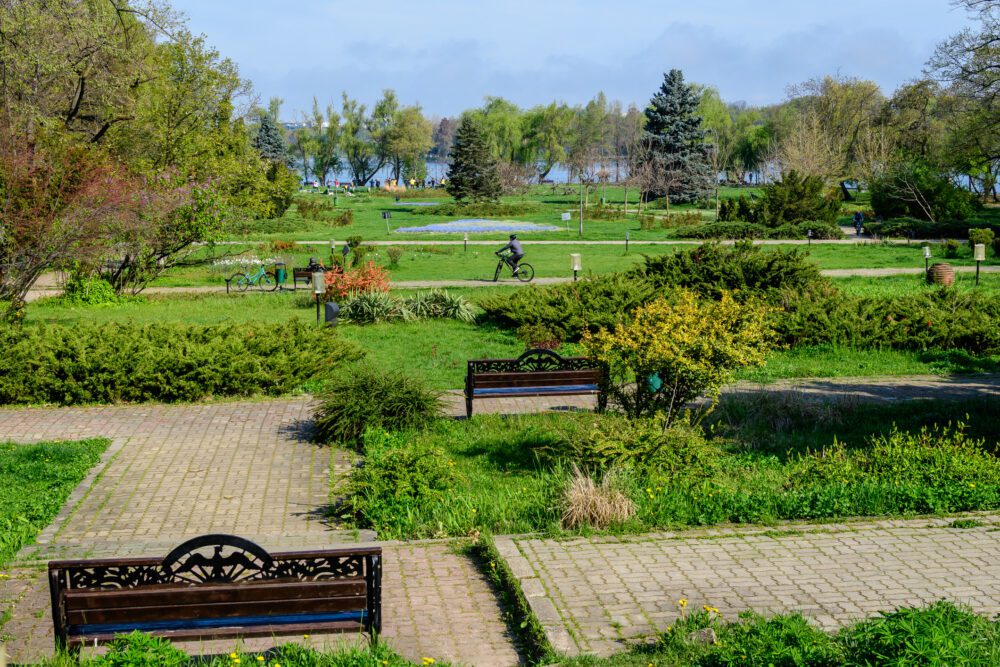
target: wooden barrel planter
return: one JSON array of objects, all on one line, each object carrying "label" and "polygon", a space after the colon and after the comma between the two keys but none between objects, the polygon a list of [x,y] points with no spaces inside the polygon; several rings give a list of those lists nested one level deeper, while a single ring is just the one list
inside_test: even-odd
[{"label": "wooden barrel planter", "polygon": [[927,282],[930,284],[936,284],[946,286],[953,286],[955,279],[955,271],[952,265],[945,263],[936,263],[931,265],[927,273]]}]

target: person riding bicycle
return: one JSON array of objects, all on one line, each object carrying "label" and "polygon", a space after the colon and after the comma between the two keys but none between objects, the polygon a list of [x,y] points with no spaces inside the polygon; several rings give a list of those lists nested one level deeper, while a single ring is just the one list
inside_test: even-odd
[{"label": "person riding bicycle", "polygon": [[517,238],[517,234],[510,234],[508,244],[495,253],[498,257],[502,253],[509,250],[511,254],[506,259],[507,264],[511,267],[513,275],[517,276],[520,270],[518,265],[521,259],[525,256],[520,242]]}]

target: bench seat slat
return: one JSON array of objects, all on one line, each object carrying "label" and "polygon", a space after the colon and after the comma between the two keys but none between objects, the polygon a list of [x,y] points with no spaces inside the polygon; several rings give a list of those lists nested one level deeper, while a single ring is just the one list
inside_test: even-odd
[{"label": "bench seat slat", "polygon": [[78,610],[67,612],[67,621],[70,627],[94,624],[124,624],[129,625],[156,621],[161,619],[165,622],[184,621],[197,621],[203,619],[283,616],[295,613],[314,613],[319,614],[363,610],[367,600],[365,596],[331,598],[248,601],[221,603],[165,605],[154,607]]},{"label": "bench seat slat", "polygon": [[[267,637],[284,635],[317,634],[340,632],[363,631],[363,615],[357,615],[354,619],[315,621],[301,619],[296,622],[276,623],[271,619],[259,625],[247,625],[241,620],[239,624],[231,623],[215,627],[190,628],[170,630],[146,630],[151,634],[173,640],[204,639],[243,637]],[[119,632],[101,632],[92,630],[81,634],[72,634],[68,639],[68,645],[72,647],[87,646],[96,642],[101,644],[111,642]]]},{"label": "bench seat slat", "polygon": [[482,384],[507,383],[522,381],[536,381],[540,382],[551,381],[570,381],[579,380],[596,382],[601,376],[601,372],[594,370],[574,370],[568,371],[520,372],[496,373],[479,373],[472,376],[474,387]]},{"label": "bench seat slat", "polygon": [[226,603],[302,599],[320,597],[363,596],[367,587],[364,578],[350,577],[342,579],[305,582],[293,579],[280,579],[220,585],[214,584],[181,585],[173,584],[150,585],[137,589],[113,590],[73,589],[66,591],[66,609],[68,613],[81,610],[173,606],[187,604]]}]

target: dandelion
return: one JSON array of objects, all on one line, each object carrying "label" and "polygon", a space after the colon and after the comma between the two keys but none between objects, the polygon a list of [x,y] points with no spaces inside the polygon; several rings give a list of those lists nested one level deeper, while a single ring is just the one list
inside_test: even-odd
[{"label": "dandelion", "polygon": [[259,655],[256,658],[258,662],[262,662],[266,659],[263,656]]},{"label": "dandelion", "polygon": [[714,613],[718,614],[719,613],[718,609],[712,606],[707,605],[703,605],[704,610],[709,613]]},{"label": "dandelion", "polygon": [[238,658],[238,654],[234,653],[231,653],[229,657],[233,660],[239,659]]},{"label": "dandelion", "polygon": [[428,657],[424,657],[423,656],[422,661],[424,665],[432,665],[436,663],[436,659]]},{"label": "dandelion", "polygon": [[678,604],[681,609],[682,607],[682,609],[686,607],[688,603],[688,601],[686,598],[682,598],[678,600]]},{"label": "dandelion", "polygon": [[237,665],[241,663],[241,662],[240,658],[236,658],[234,659],[233,660],[233,664]]},{"label": "dandelion", "polygon": [[307,634],[304,634],[303,637],[305,639],[307,639],[311,636]]},{"label": "dandelion", "polygon": [[471,513],[475,514],[477,512],[476,508],[471,508]]}]

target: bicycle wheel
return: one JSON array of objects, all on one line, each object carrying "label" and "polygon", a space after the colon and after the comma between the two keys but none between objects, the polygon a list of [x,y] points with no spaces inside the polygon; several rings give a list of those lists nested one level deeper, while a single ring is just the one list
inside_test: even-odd
[{"label": "bicycle wheel", "polygon": [[250,283],[247,277],[244,273],[235,273],[230,279],[231,289],[234,289],[240,292],[245,292],[248,288]]},{"label": "bicycle wheel", "polygon": [[530,264],[524,263],[519,263],[519,270],[516,276],[521,282],[530,282],[534,276],[534,269]]},{"label": "bicycle wheel", "polygon": [[501,272],[503,265],[503,261],[501,260],[498,264],[495,273],[494,277],[493,282],[498,282]]},{"label": "bicycle wheel", "polygon": [[274,275],[272,272],[267,272],[260,277],[257,283],[257,287],[261,290],[270,292],[275,290],[278,285]]}]

